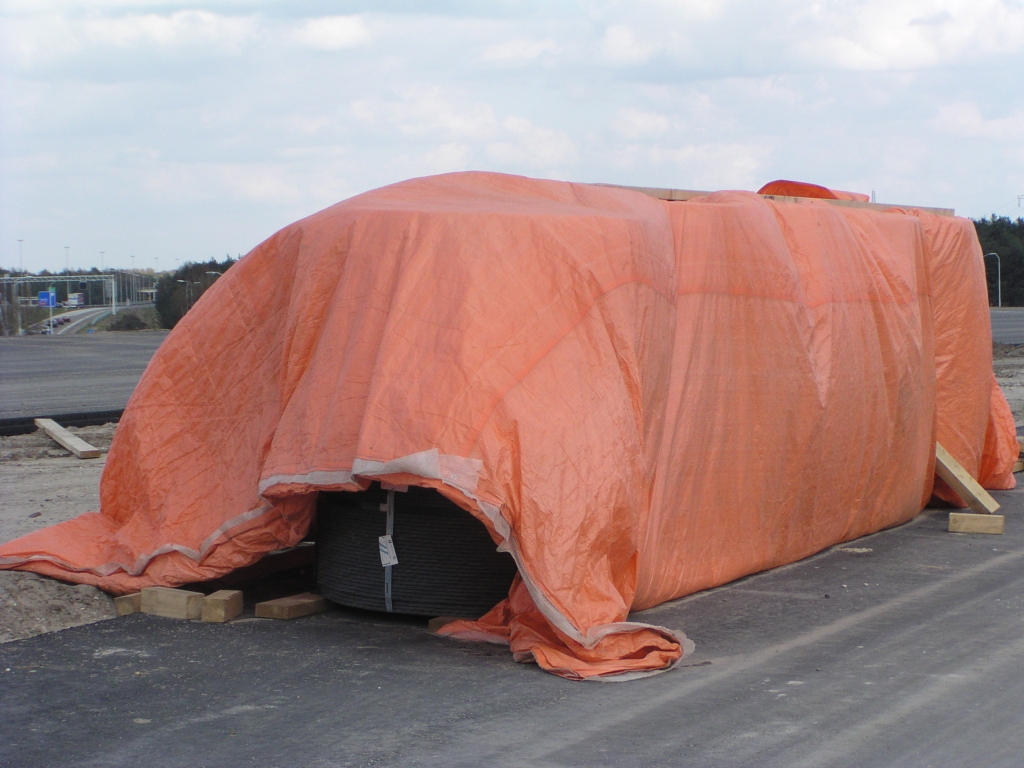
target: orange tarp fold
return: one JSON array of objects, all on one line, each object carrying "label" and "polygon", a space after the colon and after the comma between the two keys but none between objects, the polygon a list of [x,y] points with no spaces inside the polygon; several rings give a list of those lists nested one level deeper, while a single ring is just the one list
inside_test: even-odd
[{"label": "orange tarp fold", "polygon": [[1012,417],[993,379],[983,272],[970,222],[912,211],[841,208],[816,199],[778,203],[747,192],[723,192],[683,203],[662,202],[628,190],[483,173],[463,173],[412,180],[354,197],[283,229],[238,262],[194,306],[156,353],[121,419],[102,477],[100,510],[2,545],[0,567],[27,569],[119,592],[212,579],[304,538],[320,489],[357,491],[375,480],[434,487],[479,519],[520,567],[509,597],[479,621],[449,624],[446,635],[508,643],[514,656],[571,679],[627,679],[671,668],[694,646],[680,630],[643,623],[635,612],[911,519],[932,494],[935,436],[988,487],[1010,487]]}]

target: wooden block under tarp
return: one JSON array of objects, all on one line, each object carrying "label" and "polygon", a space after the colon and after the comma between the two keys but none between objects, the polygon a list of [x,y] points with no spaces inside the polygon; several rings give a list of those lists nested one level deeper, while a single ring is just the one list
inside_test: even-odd
[{"label": "wooden block under tarp", "polygon": [[141,612],[141,592],[136,592],[131,594],[119,596],[114,599],[114,603],[118,616],[123,616]]},{"label": "wooden block under tarp", "polygon": [[204,622],[221,623],[229,621],[241,614],[243,606],[243,593],[239,590],[220,590],[205,597],[202,602],[201,619]]},{"label": "wooden block under tarp", "polygon": [[995,534],[1004,534],[1004,515],[967,513],[959,512],[951,512],[949,518],[948,531],[958,533]]},{"label": "wooden block under tarp", "polygon": [[199,619],[201,615],[203,597],[202,593],[163,587],[149,587],[141,589],[141,609],[143,613],[171,618],[184,619]]},{"label": "wooden block under tarp", "polygon": [[96,448],[83,440],[72,434],[51,419],[40,418],[34,420],[35,426],[44,432],[52,439],[81,459],[99,458],[102,454],[101,450]]},{"label": "wooden block under tarp", "polygon": [[255,607],[255,614],[257,618],[267,618],[288,620],[326,611],[328,606],[327,601],[323,597],[309,593],[304,593],[298,595],[257,603]]},{"label": "wooden block under tarp", "polygon": [[1001,507],[960,464],[955,460],[941,444],[936,443],[936,472],[969,507],[977,514],[992,514]]}]

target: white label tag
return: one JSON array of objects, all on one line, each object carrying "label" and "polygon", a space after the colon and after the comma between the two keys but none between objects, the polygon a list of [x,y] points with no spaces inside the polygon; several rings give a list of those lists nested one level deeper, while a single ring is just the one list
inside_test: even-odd
[{"label": "white label tag", "polygon": [[382,567],[390,566],[398,564],[398,560],[391,535],[379,536],[379,550]]}]

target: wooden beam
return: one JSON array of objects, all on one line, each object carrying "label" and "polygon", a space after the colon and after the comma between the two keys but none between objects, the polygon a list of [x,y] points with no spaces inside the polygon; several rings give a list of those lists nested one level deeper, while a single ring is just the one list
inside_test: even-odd
[{"label": "wooden beam", "polygon": [[951,512],[949,518],[948,531],[956,533],[999,534],[1004,534],[1004,524],[1005,520],[1004,515]]},{"label": "wooden beam", "polygon": [[257,603],[255,607],[255,614],[257,618],[292,619],[326,611],[328,607],[327,602],[323,597],[309,593],[304,593],[298,595]]},{"label": "wooden beam", "polygon": [[992,514],[1001,506],[980,485],[948,452],[941,444],[936,443],[936,472],[969,506],[976,514]]},{"label": "wooden beam", "polygon": [[81,459],[100,458],[102,450],[96,448],[88,443],[72,434],[51,419],[34,419],[35,426],[43,431],[52,439]]},{"label": "wooden beam", "polygon": [[686,190],[663,188],[640,187],[611,184],[595,184],[595,186],[602,186],[620,188],[638,192],[660,200],[673,201],[685,201],[709,195],[713,193],[712,191]]},{"label": "wooden beam", "polygon": [[[933,214],[945,216],[955,216],[955,210],[951,208],[943,208],[913,205],[872,203],[854,200],[842,200],[774,195],[761,195],[761,197],[778,202],[790,202],[794,203],[812,199],[841,207],[860,208],[881,211],[885,211],[893,208],[916,209]],[[686,201],[713,193],[709,191],[686,190],[663,188],[640,187],[610,184],[598,184],[594,186],[605,186],[633,190],[661,200],[672,201]]]},{"label": "wooden beam", "polygon": [[177,619],[200,619],[202,606],[204,595],[199,592],[162,587],[149,587],[141,589],[141,609],[142,613]]},{"label": "wooden beam", "polygon": [[243,593],[239,590],[220,590],[205,597],[202,602],[201,615],[201,621],[206,622],[221,623],[229,621],[241,614],[243,607]]},{"label": "wooden beam", "polygon": [[124,595],[114,598],[114,603],[118,616],[123,616],[141,612],[141,592],[135,592],[135,593]]}]

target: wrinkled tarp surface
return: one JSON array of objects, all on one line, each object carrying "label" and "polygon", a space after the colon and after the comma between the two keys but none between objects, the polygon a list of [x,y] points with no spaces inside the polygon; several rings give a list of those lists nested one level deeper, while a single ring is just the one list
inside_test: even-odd
[{"label": "wrinkled tarp surface", "polygon": [[913,211],[842,208],[820,200],[777,203],[747,192],[723,192],[683,203],[665,203],[628,190],[468,172],[408,181],[352,198],[283,229],[239,261],[188,313],[155,355],[122,416],[101,481],[101,509],[0,546],[0,563],[123,592],[213,578],[301,540],[309,527],[318,489],[359,490],[373,480],[434,487],[475,515],[516,559],[520,572],[508,599],[478,622],[455,622],[442,630],[455,636],[509,642],[515,656],[571,678],[626,678],[668,668],[693,646],[679,631],[627,621],[629,614],[911,519],[933,493],[935,435],[988,488],[1012,488],[1013,420],[991,374],[991,342],[981,253],[970,221]]}]

